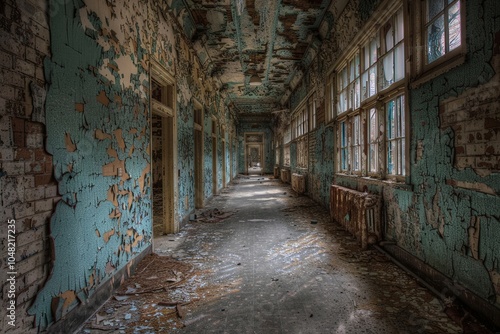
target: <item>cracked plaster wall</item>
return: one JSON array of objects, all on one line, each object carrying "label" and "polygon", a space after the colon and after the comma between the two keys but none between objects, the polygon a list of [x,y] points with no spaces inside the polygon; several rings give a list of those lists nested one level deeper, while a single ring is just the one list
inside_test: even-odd
[{"label": "cracked plaster wall", "polygon": [[[499,108],[500,8],[494,0],[476,2],[466,1],[466,14],[467,52],[465,63],[409,91],[411,121],[410,126],[410,172],[406,182],[410,184],[401,186],[368,179],[335,175],[333,183],[361,191],[365,190],[383,196],[385,232],[385,238],[396,242],[399,246],[492,304],[500,308],[500,242],[500,182],[499,165],[500,133]],[[315,61],[318,69],[330,67],[344,50],[349,47],[350,41],[362,28],[362,23],[373,11],[376,6],[365,1],[352,1],[347,4],[341,17],[334,10],[329,17],[339,18],[328,25],[333,27],[331,33],[324,33],[325,39],[319,55]],[[334,130],[321,124],[310,139],[320,143],[324,137],[327,141],[327,145],[317,145],[314,152],[315,162],[309,169],[308,193],[319,202],[327,205],[329,200],[329,187],[333,173],[333,155],[322,164],[317,157],[333,152]],[[325,71],[314,73],[313,65],[306,73],[304,81],[310,80],[313,84],[304,92],[307,82],[300,84],[289,101],[295,107],[309,90],[314,88],[314,82],[326,82]],[[292,144],[292,162],[295,154]]]},{"label": "cracked plaster wall", "polygon": [[[125,0],[112,2],[70,0],[64,2],[52,1],[48,10],[51,35],[50,51],[52,55],[41,64],[48,84],[46,99],[46,148],[50,156],[49,171],[53,170],[60,198],[50,220],[50,236],[52,240],[52,272],[40,291],[34,279],[30,288],[36,297],[28,312],[35,318],[35,325],[41,329],[60,319],[95,293],[96,289],[113,281],[113,275],[123,268],[130,266],[138,255],[151,245],[152,232],[151,211],[151,180],[149,87],[149,60],[152,55],[176,76],[177,86],[178,167],[180,171],[176,220],[184,217],[194,208],[193,165],[193,115],[192,98],[195,97],[205,105],[214,104],[213,82],[201,82],[193,76],[193,69],[202,70],[196,60],[192,65],[191,49],[185,42],[167,16],[164,6],[153,1],[138,2]],[[10,175],[2,157],[2,183]],[[56,202],[57,192],[48,193],[44,187],[51,205]],[[30,319],[27,315],[19,312],[18,319]],[[35,278],[43,282],[43,272]],[[41,253],[40,262],[48,260]],[[29,332],[28,320],[23,330]],[[29,127],[31,136],[37,133]],[[184,30],[190,31],[188,21]],[[18,171],[20,178],[27,174]],[[226,124],[227,130],[235,126]]]}]

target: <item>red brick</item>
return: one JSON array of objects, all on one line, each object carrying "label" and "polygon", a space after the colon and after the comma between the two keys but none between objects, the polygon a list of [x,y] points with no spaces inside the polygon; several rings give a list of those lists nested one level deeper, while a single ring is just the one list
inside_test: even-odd
[{"label": "red brick", "polygon": [[19,147],[17,148],[22,148],[26,147],[24,132],[13,132],[13,142],[14,146]]},{"label": "red brick", "polygon": [[34,150],[35,154],[35,160],[38,161],[45,160],[48,155],[43,148],[38,148]]},{"label": "red brick", "polygon": [[53,182],[52,173],[48,174],[41,174],[35,175],[35,186],[45,185],[50,184]]},{"label": "red brick", "polygon": [[25,119],[16,117],[12,117],[11,120],[12,131],[17,132],[24,132],[25,126]]},{"label": "red brick", "polygon": [[34,155],[33,150],[21,147],[15,150],[15,155],[14,160],[18,161],[22,160],[23,161],[29,161],[33,160]]},{"label": "red brick", "polygon": [[43,124],[36,122],[25,121],[25,131],[28,133],[42,133],[43,135],[44,131],[45,133]]}]

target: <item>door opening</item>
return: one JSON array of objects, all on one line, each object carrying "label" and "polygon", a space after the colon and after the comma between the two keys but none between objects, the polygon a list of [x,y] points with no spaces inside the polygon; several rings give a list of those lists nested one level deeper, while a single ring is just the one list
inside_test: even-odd
[{"label": "door opening", "polygon": [[204,205],[204,183],[203,160],[203,151],[204,153],[203,144],[203,112],[202,105],[195,100],[194,119],[194,145],[195,151],[194,170],[195,192],[195,208],[202,208]]},{"label": "door opening", "polygon": [[258,175],[262,175],[264,172],[264,162],[263,135],[262,133],[245,133],[245,164],[246,174],[251,175],[251,174]]},{"label": "door opening", "polygon": [[152,111],[150,127],[151,129],[151,159],[152,181],[152,204],[153,237],[157,237],[169,233],[177,233],[179,230],[179,224],[175,220],[175,199],[177,179],[176,166],[177,162],[176,135],[175,98],[175,88],[173,76],[166,71],[164,67],[153,60],[151,66],[151,105]]}]

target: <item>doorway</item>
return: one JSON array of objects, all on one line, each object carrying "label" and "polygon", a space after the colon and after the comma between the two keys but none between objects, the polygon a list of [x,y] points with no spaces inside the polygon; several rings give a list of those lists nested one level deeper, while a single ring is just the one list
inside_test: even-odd
[{"label": "doorway", "polygon": [[213,151],[212,160],[212,168],[213,172],[212,176],[213,190],[213,195],[217,194],[218,187],[217,182],[217,156],[218,158],[217,151],[217,123],[216,119],[212,119],[212,153]]},{"label": "doorway", "polygon": [[179,232],[179,224],[175,220],[175,199],[177,179],[176,166],[177,162],[176,133],[176,119],[174,110],[175,106],[175,88],[173,76],[161,65],[154,61],[151,61],[151,108],[152,112],[150,125],[151,131],[152,199],[152,210],[153,238],[166,234]]},{"label": "doorway", "polygon": [[262,133],[245,133],[245,167],[247,175],[262,175],[265,167],[264,164],[265,158],[264,160],[263,137],[264,137]]},{"label": "doorway", "polygon": [[203,159],[204,146],[203,137],[203,120],[204,118],[202,104],[196,100],[194,100],[194,148],[195,152],[194,167],[194,175],[195,197],[195,208],[199,209],[204,206],[204,174],[203,169],[204,164]]}]

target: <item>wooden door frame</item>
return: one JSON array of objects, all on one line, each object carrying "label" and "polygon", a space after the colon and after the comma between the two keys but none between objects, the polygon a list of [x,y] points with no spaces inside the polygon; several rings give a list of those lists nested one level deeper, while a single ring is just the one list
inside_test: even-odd
[{"label": "wooden door frame", "polygon": [[[194,172],[195,204],[195,208],[201,208],[205,206],[204,180],[203,176],[204,170],[204,111],[203,104],[199,101],[193,97],[194,111],[200,110],[201,116],[201,124],[194,123],[194,127],[193,132],[195,143],[194,142],[195,147],[194,154],[195,154],[194,161]],[[197,130],[200,135],[198,143],[197,141],[196,134]],[[199,144],[199,150],[196,149]]]},{"label": "wooden door frame", "polygon": [[[149,124],[150,128],[150,157],[152,157],[152,151],[153,147],[152,140],[152,113],[162,117],[162,162],[163,218],[164,224],[163,229],[164,233],[178,233],[180,229],[180,222],[175,219],[178,199],[178,185],[177,164],[178,157],[177,152],[177,134],[176,97],[176,89],[175,76],[156,60],[152,59],[150,63],[150,78],[165,86],[171,86],[172,100],[168,106],[150,98],[150,110],[151,112]],[[150,80],[150,91],[152,91],[152,80]],[[152,229],[153,231],[153,219],[151,219]],[[151,208],[151,218],[153,216],[152,207]]]},{"label": "wooden door frame", "polygon": [[[249,174],[248,165],[248,161],[249,147],[258,146],[260,151],[261,176],[264,172],[265,168],[264,147],[265,136],[264,132],[245,132],[244,134],[245,148],[245,171],[247,175]],[[249,135],[261,135],[262,137],[262,142],[247,142],[247,136]]]}]

